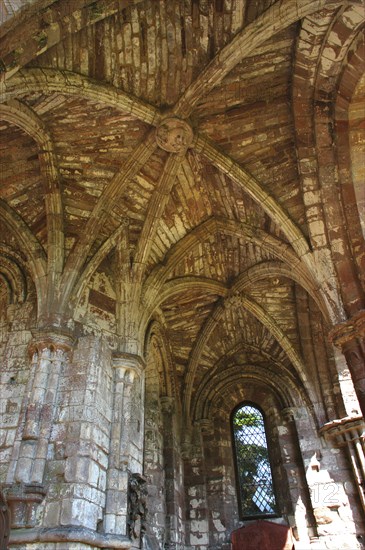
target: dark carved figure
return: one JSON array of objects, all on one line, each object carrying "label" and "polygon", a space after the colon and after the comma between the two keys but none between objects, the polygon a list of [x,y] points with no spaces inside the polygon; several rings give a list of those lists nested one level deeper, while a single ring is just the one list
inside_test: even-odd
[{"label": "dark carved figure", "polygon": [[10,531],[10,515],[8,507],[4,497],[0,490],[0,550],[7,550],[8,546]]},{"label": "dark carved figure", "polygon": [[128,504],[129,514],[128,526],[129,530],[129,536],[131,539],[142,538],[146,530],[147,508],[146,502],[147,496],[146,479],[141,474],[135,473],[130,475],[129,482]]}]

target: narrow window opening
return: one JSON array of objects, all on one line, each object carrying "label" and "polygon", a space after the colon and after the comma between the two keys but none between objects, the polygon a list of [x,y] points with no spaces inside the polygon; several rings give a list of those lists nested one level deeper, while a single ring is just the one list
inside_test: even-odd
[{"label": "narrow window opening", "polygon": [[263,414],[258,408],[251,404],[244,404],[236,408],[232,416],[232,424],[238,492],[240,508],[242,518],[265,517],[277,516],[277,508],[268,448]]}]

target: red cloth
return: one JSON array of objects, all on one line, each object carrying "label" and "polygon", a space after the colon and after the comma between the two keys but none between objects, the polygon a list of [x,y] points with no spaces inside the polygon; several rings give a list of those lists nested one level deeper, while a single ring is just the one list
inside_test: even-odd
[{"label": "red cloth", "polygon": [[287,526],[264,520],[260,520],[232,532],[231,536],[232,550],[293,550],[293,539],[290,528]]}]

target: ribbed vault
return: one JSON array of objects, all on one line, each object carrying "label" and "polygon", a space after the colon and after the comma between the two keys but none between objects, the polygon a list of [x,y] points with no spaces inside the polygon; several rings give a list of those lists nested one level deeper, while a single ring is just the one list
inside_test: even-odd
[{"label": "ribbed vault", "polygon": [[[360,77],[363,49],[360,36],[365,21],[361,2],[292,0],[276,1],[140,1],[70,2],[38,0],[17,13],[3,25],[0,39],[2,75],[0,144],[2,155],[0,194],[0,218],[25,258],[37,290],[38,327],[82,325],[87,316],[122,349],[143,355],[147,334],[159,358],[157,362],[169,364],[161,384],[166,395],[179,394],[187,421],[209,413],[210,374],[222,380],[221,392],[229,394],[239,373],[239,363],[227,366],[223,359],[240,345],[251,353],[242,376],[263,380],[265,369],[275,381],[284,370],[293,390],[309,405],[324,400],[313,372],[321,370],[326,380],[331,379],[326,338],[330,325],[345,320],[347,315],[364,306],[364,292],[359,272],[364,258],[358,220],[350,236],[343,228],[342,216],[353,219],[345,205],[352,188],[352,176],[340,153],[346,149],[346,138],[334,143],[332,130],[348,116],[347,71],[357,70],[353,92]],[[8,254],[1,273],[13,296],[25,296],[19,273]],[[323,355],[313,361],[315,344],[323,347]],[[327,105],[338,96],[334,114]],[[325,418],[326,403],[319,406]],[[304,317],[306,332],[301,334]]]}]

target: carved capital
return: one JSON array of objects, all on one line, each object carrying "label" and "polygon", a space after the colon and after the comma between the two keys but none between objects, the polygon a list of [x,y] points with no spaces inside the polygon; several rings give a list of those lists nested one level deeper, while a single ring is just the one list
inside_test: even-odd
[{"label": "carved capital", "polygon": [[189,124],[182,120],[174,117],[169,118],[165,118],[156,129],[156,141],[159,147],[167,152],[176,153],[184,153],[191,145],[193,138],[193,132]]},{"label": "carved capital", "polygon": [[113,359],[112,366],[117,369],[123,369],[126,375],[133,379],[136,375],[140,377],[145,369],[145,362],[143,358],[138,355],[121,352],[114,352],[113,355]]},{"label": "carved capital", "polygon": [[353,442],[355,439],[364,440],[365,421],[362,415],[355,415],[333,420],[323,425],[320,431],[321,435],[328,439],[332,439],[338,447],[343,446],[348,442],[347,434],[350,434],[350,438]]},{"label": "carved capital", "polygon": [[34,353],[40,354],[44,350],[57,351],[59,350],[65,353],[68,353],[72,350],[75,340],[70,330],[52,329],[48,330],[44,329],[34,329],[32,333],[33,338],[28,347],[28,354],[32,357]]},{"label": "carved capital", "polygon": [[333,327],[329,334],[329,340],[337,347],[342,348],[348,343],[356,339],[361,339],[365,337],[365,310],[361,310],[355,314],[347,320]]}]

